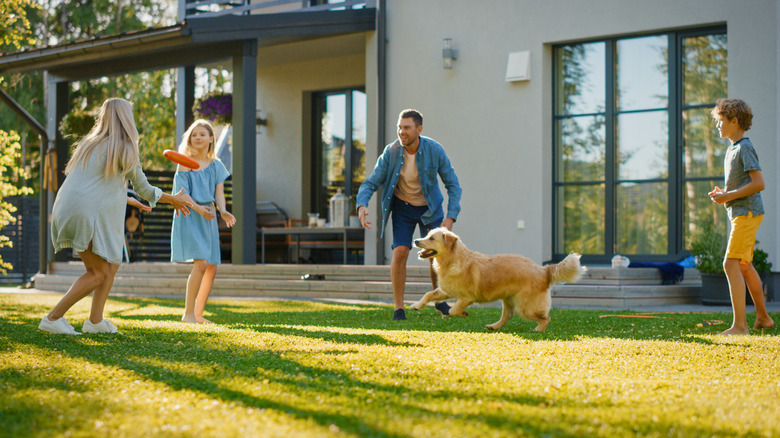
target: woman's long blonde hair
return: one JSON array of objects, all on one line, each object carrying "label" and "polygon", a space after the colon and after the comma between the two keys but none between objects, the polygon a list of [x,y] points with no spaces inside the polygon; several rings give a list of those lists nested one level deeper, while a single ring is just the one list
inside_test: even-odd
[{"label": "woman's long blonde hair", "polygon": [[139,159],[139,152],[138,147],[139,135],[134,120],[132,104],[123,98],[109,98],[103,104],[100,109],[94,126],[86,136],[76,143],[74,151],[65,168],[66,176],[77,164],[85,167],[91,154],[101,145],[105,145],[107,157],[104,175],[106,179],[118,175],[124,176],[133,170]]},{"label": "woman's long blonde hair", "polygon": [[185,132],[182,137],[182,140],[178,147],[178,152],[186,155],[191,156],[190,147],[191,136],[194,129],[200,126],[208,130],[211,138],[207,156],[212,161],[215,157],[215,140],[213,127],[209,121],[202,119],[196,119]]}]

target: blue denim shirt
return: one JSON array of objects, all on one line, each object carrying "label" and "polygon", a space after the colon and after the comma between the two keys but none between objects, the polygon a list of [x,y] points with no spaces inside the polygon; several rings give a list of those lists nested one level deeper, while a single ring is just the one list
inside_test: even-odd
[{"label": "blue denim shirt", "polygon": [[[424,225],[433,224],[438,225],[445,217],[443,209],[443,196],[439,188],[437,177],[439,174],[448,194],[448,206],[446,216],[456,220],[460,211],[460,200],[462,191],[454,170],[442,146],[434,140],[427,137],[419,136],[420,144],[415,156],[422,193],[429,209],[421,218]],[[372,195],[381,187],[383,188],[381,203],[382,213],[381,235],[382,235],[390,214],[393,194],[404,162],[404,149],[397,139],[395,142],[388,145],[378,159],[374,169],[371,174],[360,186],[356,200],[357,207],[367,206]]]}]

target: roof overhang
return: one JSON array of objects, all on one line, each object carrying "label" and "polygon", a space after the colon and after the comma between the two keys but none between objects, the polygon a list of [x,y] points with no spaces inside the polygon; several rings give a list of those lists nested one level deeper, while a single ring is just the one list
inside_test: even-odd
[{"label": "roof overhang", "polygon": [[146,70],[155,70],[207,63],[230,58],[241,54],[243,50],[243,41],[256,39],[259,46],[268,46],[316,38],[376,30],[376,10],[371,8],[357,10],[300,12],[207,18],[195,18],[168,27],[154,28],[0,55],[0,70],[1,74],[44,70],[63,80],[74,81]]}]

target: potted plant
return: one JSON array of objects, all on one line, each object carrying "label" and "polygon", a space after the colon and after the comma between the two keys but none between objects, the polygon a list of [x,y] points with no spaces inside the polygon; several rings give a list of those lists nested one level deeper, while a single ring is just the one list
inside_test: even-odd
[{"label": "potted plant", "polygon": [[[715,230],[712,224],[703,226],[692,240],[690,252],[696,257],[696,268],[700,272],[702,282],[701,303],[707,305],[731,305],[730,292],[727,279],[723,269],[723,261],[725,257],[725,238]],[[766,284],[772,265],[768,260],[768,254],[757,246],[754,251],[753,265],[761,277],[764,295],[766,296]],[[753,303],[750,293],[746,289],[746,301],[749,305]]]},{"label": "potted plant", "polygon": [[723,268],[723,262],[725,254],[725,240],[722,234],[716,231],[712,223],[705,223],[694,236],[691,242],[690,253],[695,256],[697,270],[700,272],[702,284],[701,299],[702,304],[709,305],[727,305],[731,304],[729,286]]},{"label": "potted plant", "polygon": [[209,93],[196,100],[193,106],[193,113],[198,118],[205,119],[215,124],[226,125],[231,123],[232,119],[232,95],[229,93]]}]

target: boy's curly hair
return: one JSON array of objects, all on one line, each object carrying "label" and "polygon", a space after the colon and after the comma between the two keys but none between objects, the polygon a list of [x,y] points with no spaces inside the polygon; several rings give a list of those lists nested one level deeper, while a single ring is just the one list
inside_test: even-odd
[{"label": "boy's curly hair", "polygon": [[712,117],[720,116],[728,119],[737,118],[740,128],[745,131],[749,130],[752,125],[752,120],[753,116],[751,108],[742,99],[728,99],[722,98],[717,100],[716,105],[711,112]]}]

